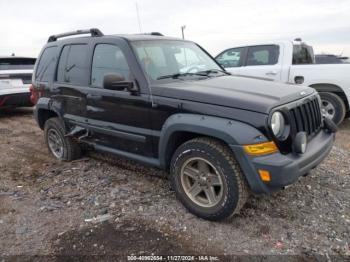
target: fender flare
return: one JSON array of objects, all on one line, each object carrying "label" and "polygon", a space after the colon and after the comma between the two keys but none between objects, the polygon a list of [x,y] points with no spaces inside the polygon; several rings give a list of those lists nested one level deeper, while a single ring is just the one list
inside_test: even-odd
[{"label": "fender flare", "polygon": [[162,128],[160,136],[159,149],[159,154],[160,166],[164,169],[167,165],[167,148],[173,134],[177,132],[190,132],[205,136],[208,136],[219,139],[225,142],[228,146],[237,145],[249,144],[269,141],[259,130],[254,127],[242,122],[218,117],[193,114],[174,114],[167,119]]},{"label": "fender flare", "polygon": [[310,84],[309,87],[314,88],[316,91],[321,92],[322,92],[340,93],[344,95],[344,97],[340,97],[344,102],[347,109],[348,111],[350,108],[350,97],[348,93],[341,87],[339,85],[327,83],[313,83],[315,84]]},{"label": "fender flare", "polygon": [[33,111],[34,117],[37,123],[42,130],[44,127],[43,123],[42,122],[42,116],[40,115],[40,111],[42,110],[51,111],[55,113],[59,118],[62,122],[64,126],[64,128],[66,128],[65,123],[63,120],[63,119],[58,106],[53,104],[51,99],[46,97],[43,97],[38,100]]}]

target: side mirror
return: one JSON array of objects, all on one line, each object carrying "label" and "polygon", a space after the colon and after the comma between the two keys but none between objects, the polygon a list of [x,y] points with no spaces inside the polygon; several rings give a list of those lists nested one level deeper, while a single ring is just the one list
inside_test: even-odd
[{"label": "side mirror", "polygon": [[103,88],[111,90],[122,91],[126,89],[127,90],[130,92],[134,93],[138,91],[138,88],[134,86],[133,82],[125,81],[125,77],[120,74],[116,73],[108,73],[110,74],[105,74],[103,80]]}]

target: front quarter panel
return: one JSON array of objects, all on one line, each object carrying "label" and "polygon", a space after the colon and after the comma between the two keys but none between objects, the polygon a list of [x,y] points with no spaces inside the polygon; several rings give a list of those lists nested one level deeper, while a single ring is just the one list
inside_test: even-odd
[{"label": "front quarter panel", "polygon": [[159,146],[159,152],[160,162],[162,167],[166,167],[166,154],[167,146],[173,135],[177,132],[188,132],[195,133],[200,135],[213,137],[221,140],[225,142],[229,145],[238,145],[249,144],[268,141],[266,137],[257,129],[247,124],[241,122],[228,119],[210,116],[206,116],[197,114],[174,114],[168,118],[162,127]]}]

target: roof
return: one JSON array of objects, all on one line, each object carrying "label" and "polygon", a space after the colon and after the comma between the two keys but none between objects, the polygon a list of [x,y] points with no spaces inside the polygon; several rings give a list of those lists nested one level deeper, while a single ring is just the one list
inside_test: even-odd
[{"label": "roof", "polygon": [[189,41],[183,39],[174,37],[162,36],[146,34],[117,34],[113,35],[107,35],[104,37],[120,37],[126,39],[130,41],[151,40],[174,40],[185,41]]},{"label": "roof", "polygon": [[[169,37],[164,36],[158,32],[145,33],[139,34],[121,34],[109,35],[105,35],[97,28],[91,28],[89,29],[79,30],[52,35],[48,38],[48,43],[57,42],[60,38],[64,38],[60,41],[64,42],[64,41],[68,42],[77,39],[82,40],[80,39],[86,40],[92,38],[90,37],[107,38],[122,38],[129,41],[135,41],[144,40],[142,41],[151,40],[167,40],[188,41],[179,38]],[[85,34],[90,34],[90,36],[67,38],[66,37],[81,35],[87,35]]]},{"label": "roof", "polygon": [[128,41],[140,41],[157,40],[161,41],[163,40],[167,40],[184,41],[188,42],[188,40],[184,40],[180,38],[171,37],[163,36],[148,35],[136,34],[117,34],[113,35],[95,36],[70,37],[67,37],[50,42],[48,44],[60,43],[65,42],[77,41],[81,40],[85,40],[93,38],[102,38],[100,39],[107,38],[116,38],[116,39],[120,38],[124,39]]}]

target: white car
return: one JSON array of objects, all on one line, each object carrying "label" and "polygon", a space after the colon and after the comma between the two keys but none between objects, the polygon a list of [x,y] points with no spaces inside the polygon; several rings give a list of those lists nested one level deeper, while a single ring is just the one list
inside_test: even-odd
[{"label": "white car", "polygon": [[11,107],[31,106],[33,105],[30,99],[30,93],[29,89],[32,79],[33,68],[36,60],[35,58],[10,56],[11,57],[0,57],[0,108]]},{"label": "white car", "polygon": [[330,118],[337,124],[341,123],[345,117],[350,117],[350,64],[316,64],[312,47],[298,40],[298,41],[269,42],[265,43],[235,47],[227,49],[219,54],[216,59],[226,70],[234,75],[253,77],[269,80],[293,84],[300,84],[309,86],[315,88],[320,94],[322,101],[322,106],[324,115]]}]

